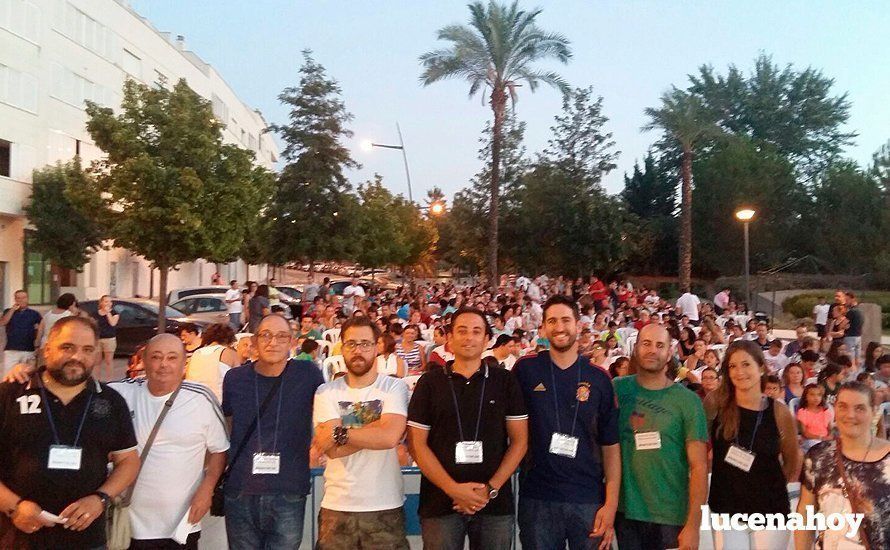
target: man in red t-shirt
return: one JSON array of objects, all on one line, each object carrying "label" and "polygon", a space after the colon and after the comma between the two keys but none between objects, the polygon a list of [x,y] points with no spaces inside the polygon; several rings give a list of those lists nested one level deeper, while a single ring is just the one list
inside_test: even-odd
[{"label": "man in red t-shirt", "polygon": [[595,302],[598,310],[601,306],[604,299],[605,300],[607,296],[607,289],[605,284],[594,275],[591,275],[590,279],[590,283],[588,288],[588,292],[592,297]]}]

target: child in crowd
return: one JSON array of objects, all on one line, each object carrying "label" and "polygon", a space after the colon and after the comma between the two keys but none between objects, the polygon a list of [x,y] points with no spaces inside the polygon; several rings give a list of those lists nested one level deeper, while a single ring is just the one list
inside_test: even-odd
[{"label": "child in crowd", "polygon": [[831,432],[833,421],[833,411],[826,405],[824,388],[817,384],[807,384],[804,389],[800,406],[797,411],[797,418],[803,440],[801,445],[804,452],[808,451],[811,447],[820,442],[832,439]]}]

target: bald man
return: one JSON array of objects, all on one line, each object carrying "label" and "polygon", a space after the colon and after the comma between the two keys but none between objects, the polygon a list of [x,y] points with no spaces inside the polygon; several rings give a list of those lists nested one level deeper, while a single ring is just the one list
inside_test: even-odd
[{"label": "bald man", "polygon": [[619,427],[622,462],[622,485],[616,521],[616,532],[619,548],[632,550],[673,548],[694,549],[698,547],[701,510],[707,495],[707,424],[701,401],[693,392],[672,382],[665,374],[671,357],[671,337],[662,325],[648,324],[640,330],[631,361],[633,375],[615,379],[614,384],[619,407]]},{"label": "bald man", "polygon": [[[160,334],[151,339],[144,350],[145,378],[127,380],[108,384],[125,398],[132,416],[143,466],[133,491],[130,513],[132,529],[131,549],[166,548],[197,548],[201,528],[200,522],[209,509],[214,488],[225,467],[229,444],[222,412],[213,392],[202,384],[183,380],[187,355],[182,341],[174,334]],[[144,453],[146,441],[166,404],[171,404],[148,454]],[[184,524],[185,540],[175,540],[174,536],[180,524]]]},{"label": "bald man", "polygon": [[259,359],[227,372],[223,384],[223,411],[229,423],[233,450],[229,458],[229,472],[225,488],[225,517],[229,547],[233,550],[264,548],[299,548],[302,538],[306,496],[310,490],[309,451],[312,435],[311,423],[315,390],[324,382],[321,371],[314,363],[288,358],[294,339],[288,321],[279,315],[273,314],[262,318],[252,338]]}]

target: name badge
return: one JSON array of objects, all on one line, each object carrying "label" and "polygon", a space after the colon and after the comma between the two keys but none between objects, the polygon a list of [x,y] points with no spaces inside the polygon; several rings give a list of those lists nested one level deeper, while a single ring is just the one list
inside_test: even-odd
[{"label": "name badge", "polygon": [[579,441],[579,438],[571,436],[567,434],[557,433],[553,433],[551,439],[549,450],[550,453],[571,458],[575,458]]},{"label": "name badge", "polygon": [[257,475],[274,475],[279,474],[280,466],[280,453],[265,453],[259,452],[253,454],[253,461],[252,474]]},{"label": "name badge", "polygon": [[477,464],[483,462],[483,447],[481,441],[461,441],[456,444],[455,451],[455,462],[458,464]]},{"label": "name badge", "polygon": [[654,431],[652,432],[641,432],[635,433],[635,450],[652,450],[661,448],[661,443],[660,432]]},{"label": "name badge", "polygon": [[740,447],[734,444],[733,444],[727,453],[725,458],[725,462],[740,469],[745,472],[749,472],[753,464],[755,458],[755,454]]},{"label": "name badge", "polygon": [[51,445],[49,450],[48,465],[48,469],[65,470],[80,470],[81,466],[82,452],[82,448],[60,445]]}]

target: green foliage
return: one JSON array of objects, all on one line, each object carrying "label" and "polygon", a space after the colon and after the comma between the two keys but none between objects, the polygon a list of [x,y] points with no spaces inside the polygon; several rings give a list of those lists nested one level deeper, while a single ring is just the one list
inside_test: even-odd
[{"label": "green foliage", "polygon": [[[783,300],[782,304],[782,308],[784,312],[789,314],[796,318],[803,318],[812,317],[812,312],[813,308],[819,301],[819,297],[824,297],[829,304],[833,299],[833,295],[832,291],[827,291],[823,292],[812,292],[799,294]],[[890,329],[890,292],[879,292],[869,291],[856,294],[860,303],[874,303],[881,307],[882,315],[882,328],[886,329]]]},{"label": "green foliage", "polygon": [[620,196],[624,202],[627,213],[636,219],[636,232],[633,239],[625,239],[633,245],[629,251],[628,266],[636,273],[671,275],[677,271],[677,255],[673,252],[677,249],[676,191],[675,176],[668,163],[663,159],[657,161],[651,152],[643,159],[643,169],[635,162],[633,176],[624,176],[625,186]]},{"label": "green foliage", "polygon": [[303,51],[304,62],[299,71],[299,86],[286,88],[279,96],[279,100],[290,107],[289,124],[270,126],[286,141],[283,157],[289,161],[278,177],[278,186],[261,232],[263,236],[263,255],[271,263],[278,265],[293,261],[337,260],[349,258],[352,252],[358,202],[343,172],[347,168],[359,167],[340,140],[353,134],[344,126],[352,119],[340,97],[340,86],[327,76],[324,68],[313,59],[310,51]]},{"label": "green foliage", "polygon": [[91,215],[86,215],[69,200],[68,189],[76,189],[87,185],[87,177],[81,167],[79,157],[66,164],[58,164],[34,171],[30,203],[24,208],[30,222],[35,228],[33,247],[53,263],[63,268],[80,271],[89,260],[89,256],[101,246],[103,235],[100,227]]}]

